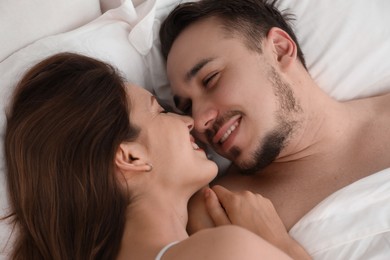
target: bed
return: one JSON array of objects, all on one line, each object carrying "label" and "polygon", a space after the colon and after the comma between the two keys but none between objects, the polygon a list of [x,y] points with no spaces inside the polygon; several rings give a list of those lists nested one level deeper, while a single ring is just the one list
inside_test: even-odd
[{"label": "bed", "polygon": [[[4,109],[16,83],[26,69],[36,62],[47,56],[58,52],[69,51],[88,55],[109,62],[118,68],[127,80],[144,87],[159,97],[163,103],[172,104],[171,96],[162,58],[159,52],[158,30],[162,20],[180,0],[34,0],[1,0],[0,5],[0,103],[2,107],[0,115],[1,137],[4,133],[5,119]],[[309,72],[322,88],[333,97],[339,100],[346,100],[374,95],[390,91],[390,42],[390,1],[386,0],[315,0],[280,0],[278,6],[281,10],[288,9],[297,16],[293,25],[306,57]],[[306,215],[290,230],[290,234],[300,242],[315,259],[390,259],[390,168],[360,180],[334,193],[319,204]],[[3,220],[0,224],[0,259],[7,259],[7,254],[12,246],[11,226]],[[3,150],[0,154],[0,211],[2,216],[7,213],[8,204],[4,173]],[[223,168],[225,162],[213,154],[213,156]]]}]

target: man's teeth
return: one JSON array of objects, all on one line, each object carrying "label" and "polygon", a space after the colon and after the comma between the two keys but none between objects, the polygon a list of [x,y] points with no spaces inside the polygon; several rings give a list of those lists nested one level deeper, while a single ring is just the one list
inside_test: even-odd
[{"label": "man's teeth", "polygon": [[196,143],[192,142],[192,145],[194,150],[198,150],[199,148],[199,147]]},{"label": "man's teeth", "polygon": [[238,126],[238,122],[237,122],[231,126],[225,133],[220,140],[221,145],[230,135],[237,127]]}]

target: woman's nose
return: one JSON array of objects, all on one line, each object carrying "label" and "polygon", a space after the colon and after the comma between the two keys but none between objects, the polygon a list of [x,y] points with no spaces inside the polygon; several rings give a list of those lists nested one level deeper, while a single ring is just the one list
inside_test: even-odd
[{"label": "woman's nose", "polygon": [[185,123],[186,123],[189,130],[190,131],[192,131],[194,127],[194,122],[193,118],[189,117],[190,116],[185,116]]},{"label": "woman's nose", "polygon": [[194,127],[194,121],[192,117],[178,114],[173,114],[179,117],[180,119],[181,120],[186,124],[190,132],[191,131],[192,131]]}]

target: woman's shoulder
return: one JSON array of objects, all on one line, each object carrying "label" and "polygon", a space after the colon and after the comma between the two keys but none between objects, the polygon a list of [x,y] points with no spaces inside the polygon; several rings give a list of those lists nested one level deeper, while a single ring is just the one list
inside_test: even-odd
[{"label": "woman's shoulder", "polygon": [[289,257],[274,247],[270,244],[253,233],[240,227],[232,225],[228,225],[215,228],[206,229],[198,232],[177,244],[165,253],[164,259],[227,259],[242,259],[243,257],[248,260],[253,259],[269,258],[276,259],[290,259]]}]

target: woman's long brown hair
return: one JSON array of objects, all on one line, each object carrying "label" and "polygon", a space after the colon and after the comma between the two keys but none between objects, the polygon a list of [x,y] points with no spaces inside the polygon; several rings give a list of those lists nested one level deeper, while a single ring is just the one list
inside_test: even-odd
[{"label": "woman's long brown hair", "polygon": [[69,53],[61,53],[48,58],[31,68],[17,85],[13,99],[7,113],[7,122],[5,140],[5,155],[7,171],[7,179],[12,210],[11,214],[18,231],[12,259],[113,259],[118,253],[123,233],[128,198],[119,188],[115,174],[114,156],[120,143],[127,140],[133,140],[138,134],[137,128],[131,127],[129,120],[129,112],[123,80],[112,66],[88,57]]}]

